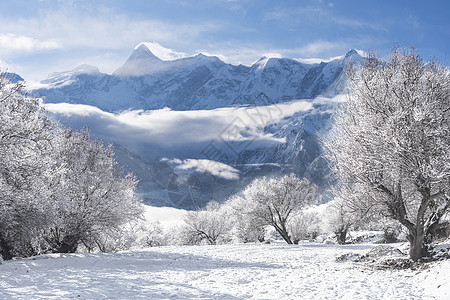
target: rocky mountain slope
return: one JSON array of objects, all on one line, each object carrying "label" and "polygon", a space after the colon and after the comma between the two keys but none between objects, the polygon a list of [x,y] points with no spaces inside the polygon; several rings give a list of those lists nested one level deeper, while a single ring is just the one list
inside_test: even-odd
[{"label": "rocky mountain slope", "polygon": [[129,109],[157,109],[168,107],[174,110],[188,110],[211,109],[236,105],[266,105],[298,99],[313,99],[319,95],[333,96],[342,92],[345,85],[345,75],[343,71],[348,63],[361,63],[362,58],[355,50],[351,50],[343,57],[326,63],[314,64],[304,64],[290,58],[261,58],[250,67],[241,65],[237,66],[225,63],[216,57],[200,54],[190,57],[169,61],[160,60],[142,43],[136,47],[126,62],[111,75],[99,72],[98,68],[86,65],[82,65],[70,71],[53,73],[46,79],[41,81],[42,87],[33,91],[35,95],[44,99],[46,103],[58,103],[62,102],[92,105],[107,111],[119,111]]},{"label": "rocky mountain slope", "polygon": [[[118,162],[124,166],[124,170],[133,172],[140,181],[138,188],[147,204],[192,209],[203,206],[210,200],[224,201],[228,196],[238,191],[256,177],[280,175],[293,172],[302,177],[307,177],[318,186],[326,201],[331,180],[326,162],[321,156],[322,151],[318,138],[319,134],[325,134],[330,127],[330,117],[337,102],[331,98],[318,101],[313,99],[320,95],[331,97],[343,92],[346,84],[344,69],[349,63],[360,64],[364,59],[354,50],[335,60],[318,64],[304,64],[289,58],[262,58],[249,67],[241,65],[236,66],[225,63],[216,57],[198,55],[169,61],[158,58],[143,43],[137,46],[126,62],[111,75],[102,73],[95,67],[83,65],[67,72],[54,73],[41,82],[42,88],[32,91],[47,103],[49,112],[64,124],[77,128],[89,124],[93,137],[105,139],[114,143]],[[310,106],[273,118],[280,106],[295,99],[312,99],[302,101]],[[103,111],[95,111],[75,106],[74,111],[67,112],[50,103],[64,103],[92,105]],[[245,112],[235,107],[250,107]],[[172,110],[156,110],[167,107]],[[217,155],[211,156],[211,148]]]}]

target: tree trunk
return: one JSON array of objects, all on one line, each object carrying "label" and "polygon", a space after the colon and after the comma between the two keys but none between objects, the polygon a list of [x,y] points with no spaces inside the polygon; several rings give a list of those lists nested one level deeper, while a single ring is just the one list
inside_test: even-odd
[{"label": "tree trunk", "polygon": [[289,244],[293,244],[292,239],[291,241],[290,237],[286,231],[284,234],[282,234],[283,239]]},{"label": "tree trunk", "polygon": [[410,249],[409,253],[410,257],[413,261],[417,261],[421,259],[423,257],[428,255],[428,253],[427,249],[425,245],[425,234],[423,230],[417,229],[416,228],[416,232],[413,232],[408,235],[408,239],[410,244]]},{"label": "tree trunk", "polygon": [[285,241],[289,244],[293,244],[293,243],[286,229],[282,228],[279,228],[275,227],[275,228]]},{"label": "tree trunk", "polygon": [[346,243],[346,241],[348,230],[348,226],[342,226],[335,231],[334,231],[336,239],[337,239],[338,244],[342,245]]},{"label": "tree trunk", "polygon": [[79,240],[76,236],[68,235],[69,236],[65,236],[62,241],[58,248],[56,250],[57,253],[75,253],[78,247]]},{"label": "tree trunk", "polygon": [[338,244],[342,245],[346,243],[347,231],[348,230],[343,230],[341,231],[336,233],[336,236]]},{"label": "tree trunk", "polygon": [[416,226],[409,226],[409,232],[408,239],[410,243],[410,258],[414,261],[418,261],[423,257],[428,255],[428,253],[425,241],[426,233],[424,218],[425,212],[431,200],[430,191],[430,187],[429,186],[419,189],[422,196],[422,200],[417,213],[417,217]]},{"label": "tree trunk", "polygon": [[13,258],[15,256],[12,254],[13,250],[12,248],[9,244],[1,234],[0,235],[0,254],[4,260],[9,260]]}]

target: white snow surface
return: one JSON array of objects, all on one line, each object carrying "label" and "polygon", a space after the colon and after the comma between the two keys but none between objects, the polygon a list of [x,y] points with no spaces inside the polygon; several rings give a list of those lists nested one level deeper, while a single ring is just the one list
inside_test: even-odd
[{"label": "white snow surface", "polygon": [[335,257],[349,252],[361,254],[366,253],[376,245],[349,245],[345,246],[305,243],[295,246],[278,243],[270,244],[245,244],[210,246],[181,246],[160,247],[109,254],[52,254],[31,258],[4,262],[0,267],[0,299],[7,299],[206,299],[450,299],[450,260],[432,263],[429,269],[416,271],[410,270],[377,270],[369,268],[361,263],[347,262],[336,262]]}]

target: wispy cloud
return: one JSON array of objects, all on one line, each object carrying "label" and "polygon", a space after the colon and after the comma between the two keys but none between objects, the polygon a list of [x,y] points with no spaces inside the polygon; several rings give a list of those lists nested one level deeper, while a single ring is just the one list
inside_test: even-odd
[{"label": "wispy cloud", "polygon": [[[158,159],[163,155],[183,159],[198,158],[200,153],[212,142],[219,148],[230,155],[235,155],[231,147],[244,144],[250,149],[273,143],[279,144],[285,142],[284,139],[278,138],[269,133],[263,131],[264,127],[272,123],[278,122],[285,117],[290,116],[297,112],[308,112],[314,105],[311,101],[295,101],[293,102],[269,106],[255,107],[223,108],[205,111],[173,111],[169,109],[150,111],[127,111],[116,114],[106,112],[92,106],[61,103],[62,104],[46,104],[45,108],[64,124],[69,125],[74,128],[89,127],[94,135],[126,146],[132,151],[148,159]],[[194,162],[187,164],[192,166]]]},{"label": "wispy cloud", "polygon": [[350,50],[348,44],[344,42],[339,41],[337,42],[326,41],[320,40],[322,41],[317,41],[310,43],[307,44],[302,47],[299,48],[291,51],[296,51],[301,56],[306,56],[308,57],[318,55],[325,53],[334,52],[344,49],[346,49]]},{"label": "wispy cloud", "polygon": [[325,14],[325,10],[318,6],[300,6],[302,7],[290,8],[276,8],[271,11],[266,13],[262,21],[275,21],[292,24],[293,22],[297,23],[300,22],[306,18],[311,19],[318,16]]},{"label": "wispy cloud", "polygon": [[21,35],[16,35],[12,33],[8,33],[6,34],[0,34],[0,48],[4,51],[34,51],[47,50],[58,49],[62,47],[59,43],[54,40],[40,40],[32,37]]},{"label": "wispy cloud", "polygon": [[321,26],[333,26],[338,25],[353,28],[362,28],[386,31],[385,27],[381,24],[377,24],[356,18],[350,18],[339,15],[333,10],[334,4],[331,5],[319,2],[314,5],[305,5],[292,8],[277,8],[265,14],[263,21],[275,21],[289,27],[294,27],[300,24],[308,23],[317,24]]},{"label": "wispy cloud", "polygon": [[10,65],[6,62],[0,59],[0,70],[3,71],[4,71],[10,68]]},{"label": "wispy cloud", "polygon": [[117,10],[104,7],[93,8],[61,2],[59,6],[36,12],[35,16],[31,17],[12,20],[7,18],[0,19],[0,27],[3,32],[12,33],[3,37],[4,45],[11,41],[13,46],[27,48],[39,47],[45,49],[60,47],[89,47],[103,49],[117,49],[126,46],[135,45],[143,41],[155,41],[172,44],[178,41],[186,42],[202,33],[216,30],[218,23],[211,21],[203,21],[187,23],[176,23],[156,18],[139,18],[124,14]]},{"label": "wispy cloud", "polygon": [[158,43],[154,42],[145,42],[141,43],[143,44],[155,55],[159,58],[163,60],[169,60],[167,61],[183,58],[188,56],[188,54],[181,52],[175,51],[175,50],[164,47]]},{"label": "wispy cloud", "polygon": [[178,170],[194,171],[201,172],[206,172],[211,174],[211,175],[230,180],[235,180],[239,179],[239,171],[236,169],[226,164],[219,162],[211,160],[205,159],[188,159],[182,160],[178,159],[174,159],[169,161],[171,163],[175,165]]},{"label": "wispy cloud", "polygon": [[336,59],[340,59],[344,57],[344,55],[340,56],[332,57],[326,59],[322,58],[313,57],[311,58],[298,58],[294,59],[296,60],[303,63],[308,64],[317,64],[323,62],[328,62]]},{"label": "wispy cloud", "polygon": [[110,73],[119,67],[124,62],[134,46],[144,41],[150,42],[155,41],[169,48],[180,49],[184,45],[188,45],[205,33],[213,32],[220,28],[220,24],[214,20],[188,21],[151,17],[131,15],[121,10],[96,6],[86,8],[77,2],[60,1],[53,6],[49,6],[25,17],[17,17],[0,14],[0,59],[11,61],[18,66],[13,72],[19,72],[27,81],[34,80],[41,80],[51,72],[71,69],[82,63],[97,65],[102,71]]}]

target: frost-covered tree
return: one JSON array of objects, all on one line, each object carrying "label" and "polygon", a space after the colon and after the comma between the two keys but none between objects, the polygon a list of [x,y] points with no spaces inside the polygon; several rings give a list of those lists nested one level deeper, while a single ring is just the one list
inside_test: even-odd
[{"label": "frost-covered tree", "polygon": [[299,179],[293,173],[279,178],[268,178],[264,177],[255,179],[243,192],[243,197],[248,203],[249,211],[248,209],[247,214],[256,225],[262,226],[269,225],[274,227],[274,228],[288,244],[293,244],[292,240],[289,234],[288,224],[294,214],[298,212],[306,206],[317,202],[318,196],[316,192],[317,188],[306,179]]},{"label": "frost-covered tree", "polygon": [[348,233],[354,224],[358,222],[359,218],[359,214],[348,205],[348,202],[341,198],[337,198],[327,203],[327,207],[325,213],[325,221],[326,231],[330,232],[334,234],[336,239],[339,244],[345,244],[346,242]]},{"label": "frost-covered tree", "polygon": [[141,210],[134,194],[135,180],[132,176],[122,176],[115,163],[111,149],[100,143],[90,141],[88,135],[59,129],[57,124],[47,116],[42,105],[37,99],[27,96],[24,91],[22,82],[14,83],[10,82],[11,75],[3,73],[0,78],[0,154],[2,158],[0,162],[0,255],[5,259],[10,259],[15,256],[30,256],[50,250],[62,252],[74,252],[81,241],[91,245],[95,240],[102,241],[102,245],[111,244],[105,235],[116,236],[120,226],[137,217]]},{"label": "frost-covered tree", "polygon": [[134,190],[137,182],[132,175],[123,176],[114,159],[114,154],[110,146],[105,146],[100,142],[90,141],[88,132],[76,133],[67,130],[60,131],[57,160],[59,164],[58,169],[57,188],[54,193],[54,213],[52,226],[47,233],[47,240],[54,252],[75,252],[81,242],[92,245],[96,239],[100,240],[105,238],[105,232],[113,232],[129,221],[139,218],[142,212],[142,208],[137,200]]},{"label": "frost-covered tree", "polygon": [[448,68],[434,60],[425,63],[414,49],[400,49],[396,47],[387,59],[380,59],[373,54],[369,55],[362,67],[354,69],[349,68],[348,74],[351,80],[350,93],[347,102],[342,104],[335,117],[334,130],[324,142],[330,151],[328,157],[333,163],[344,187],[357,193],[363,193],[367,196],[362,200],[355,197],[349,200],[356,206],[363,206],[363,210],[376,211],[401,223],[407,230],[407,235],[410,245],[410,258],[416,261],[427,254],[425,239],[437,225],[450,206],[449,190],[450,184],[450,77]]},{"label": "frost-covered tree", "polygon": [[228,199],[224,206],[229,209],[233,224],[233,230],[232,235],[240,242],[261,242],[265,241],[266,235],[266,227],[267,226],[255,221],[252,215],[252,211],[254,211],[254,207],[256,203],[249,201],[243,197],[238,195],[234,195]]},{"label": "frost-covered tree", "polygon": [[230,219],[226,211],[215,201],[211,201],[207,204],[206,208],[195,211],[191,211],[186,214],[184,221],[186,223],[185,234],[187,239],[186,243],[191,244],[197,244],[204,241],[211,245],[215,245],[220,241],[224,241],[228,239],[228,235],[232,226]]},{"label": "frost-covered tree", "polygon": [[51,175],[52,162],[50,158],[52,134],[55,125],[45,114],[43,108],[36,99],[28,97],[24,92],[22,82],[16,83],[10,82],[8,74],[2,73],[0,77],[0,213],[0,253],[6,260],[16,256],[23,256],[35,254],[40,247],[38,232],[46,225],[48,220],[47,216],[48,206],[47,198],[48,192],[48,182]]},{"label": "frost-covered tree", "polygon": [[306,210],[295,213],[288,224],[288,229],[291,239],[294,244],[298,244],[302,240],[314,240],[319,234],[321,230],[321,222],[320,217],[317,211],[311,210]]}]

